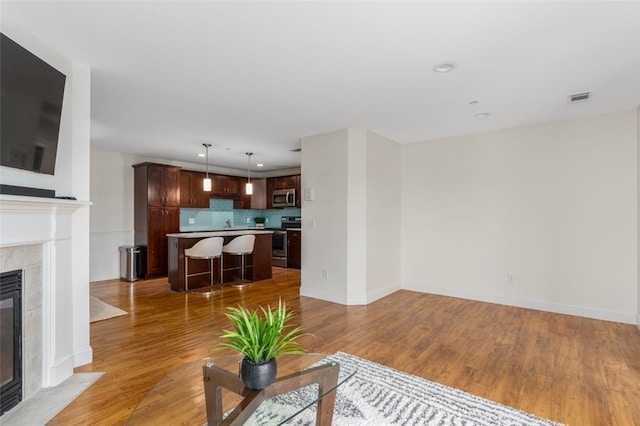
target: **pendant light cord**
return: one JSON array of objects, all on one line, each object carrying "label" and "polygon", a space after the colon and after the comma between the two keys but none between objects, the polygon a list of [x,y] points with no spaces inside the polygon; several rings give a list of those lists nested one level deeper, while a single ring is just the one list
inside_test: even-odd
[{"label": "pendant light cord", "polygon": [[208,173],[208,161],[209,157],[208,152],[209,148],[211,145],[212,144],[204,143],[203,146],[205,146],[206,150],[206,178],[209,178]]},{"label": "pendant light cord", "polygon": [[246,154],[248,157],[248,183],[251,183],[250,177],[251,167],[251,155],[252,157],[253,153],[246,153]]}]

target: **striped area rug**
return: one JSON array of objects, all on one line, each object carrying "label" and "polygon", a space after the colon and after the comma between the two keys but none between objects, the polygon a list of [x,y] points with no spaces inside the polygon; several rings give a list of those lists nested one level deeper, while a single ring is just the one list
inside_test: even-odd
[{"label": "striped area rug", "polygon": [[[469,394],[460,390],[429,381],[349,354],[339,352],[328,358],[339,362],[356,362],[358,370],[354,376],[338,388],[332,425],[416,425],[460,426],[532,425],[547,426],[559,424],[501,404]],[[317,384],[283,395],[275,397],[265,402],[251,418],[247,424],[276,424],[288,418],[291,399],[300,398],[300,392],[317,392]],[[315,409],[312,407],[285,423],[291,425],[315,425]]]}]

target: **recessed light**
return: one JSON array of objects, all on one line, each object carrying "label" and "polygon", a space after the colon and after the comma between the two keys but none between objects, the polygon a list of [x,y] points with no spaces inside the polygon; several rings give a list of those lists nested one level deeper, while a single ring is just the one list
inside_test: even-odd
[{"label": "recessed light", "polygon": [[258,167],[262,167],[265,166],[261,163],[258,163],[257,166]]},{"label": "recessed light", "polygon": [[490,116],[491,114],[487,112],[482,112],[484,113],[479,113],[474,115],[474,117],[479,118],[486,118]]},{"label": "recessed light", "polygon": [[456,65],[454,63],[450,63],[446,62],[448,63],[441,63],[436,65],[432,68],[434,72],[441,73],[446,73],[451,71],[455,69]]},{"label": "recessed light", "polygon": [[204,153],[200,153],[196,155],[198,155],[198,157],[205,157],[205,154]]}]

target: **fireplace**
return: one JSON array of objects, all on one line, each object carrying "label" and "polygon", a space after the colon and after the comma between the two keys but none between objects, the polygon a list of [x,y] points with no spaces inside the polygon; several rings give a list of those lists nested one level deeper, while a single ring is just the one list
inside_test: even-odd
[{"label": "fireplace", "polygon": [[[0,194],[0,273],[22,271],[20,303],[16,300],[8,301],[3,293],[3,310],[6,316],[12,318],[5,321],[21,326],[21,342],[6,336],[9,346],[15,345],[21,356],[21,373],[14,373],[13,368],[14,360],[5,362],[5,342],[2,342],[2,382],[21,374],[21,402],[10,411],[16,410],[44,388],[56,387],[72,375],[74,367],[89,363],[93,359],[89,343],[89,314],[88,259],[85,254],[88,245],[88,231],[84,233],[84,225],[88,228],[88,203],[70,200],[44,199]],[[23,317],[20,321],[9,314],[9,305],[20,308]],[[7,328],[2,318],[2,331]]]},{"label": "fireplace", "polygon": [[0,349],[0,415],[17,405],[22,399],[22,270],[0,273],[0,322],[1,326]]}]

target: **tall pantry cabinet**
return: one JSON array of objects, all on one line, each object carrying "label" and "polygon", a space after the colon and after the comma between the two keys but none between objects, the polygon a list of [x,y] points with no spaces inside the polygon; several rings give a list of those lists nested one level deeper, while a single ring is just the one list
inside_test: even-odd
[{"label": "tall pantry cabinet", "polygon": [[166,234],[179,232],[180,204],[180,167],[149,163],[134,164],[134,242],[136,246],[146,247],[146,264],[145,277],[166,275],[168,270],[168,241]]}]

